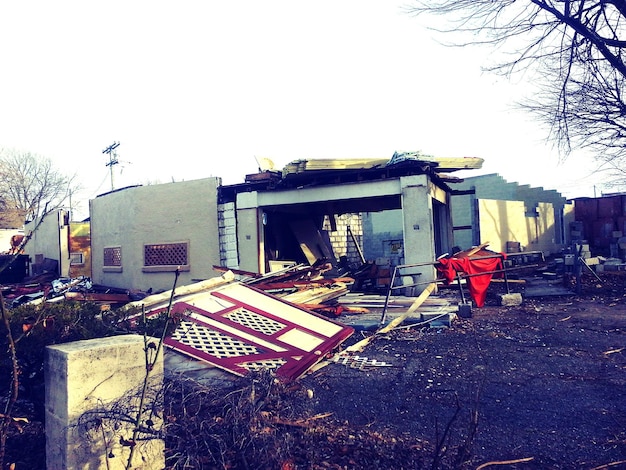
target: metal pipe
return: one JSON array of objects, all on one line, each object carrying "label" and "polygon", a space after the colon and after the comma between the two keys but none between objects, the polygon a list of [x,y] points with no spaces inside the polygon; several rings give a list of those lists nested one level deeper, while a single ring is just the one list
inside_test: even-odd
[{"label": "metal pipe", "polygon": [[382,324],[385,322],[386,318],[387,309],[392,290],[393,290],[393,284],[394,284],[398,267],[394,267],[394,268],[390,282],[389,288],[388,288],[386,296],[382,314],[380,322]]},{"label": "metal pipe", "polygon": [[462,303],[465,304],[466,302],[462,286],[461,281],[461,276],[459,271],[456,271],[457,277],[457,281],[459,288]]},{"label": "metal pipe", "polygon": [[[393,272],[390,284],[387,291],[381,319],[382,324],[386,318],[388,305],[392,291],[396,289],[411,287],[433,283],[447,282],[447,279],[437,279],[430,281],[419,282],[408,285],[394,286],[395,280],[397,276],[397,271],[401,269],[440,264],[440,260],[395,266]],[[508,281],[507,272],[509,271],[535,267],[539,266],[536,264],[509,268],[505,268],[473,274],[461,274],[461,272],[455,270],[461,297],[463,303],[465,303],[465,297],[460,280],[473,277],[492,274],[504,273],[504,278],[507,294],[511,293]],[[473,260],[500,258],[504,261],[505,256],[501,254],[494,254],[494,255],[475,257],[470,257]],[[415,275],[421,275],[421,273],[416,273]]]}]

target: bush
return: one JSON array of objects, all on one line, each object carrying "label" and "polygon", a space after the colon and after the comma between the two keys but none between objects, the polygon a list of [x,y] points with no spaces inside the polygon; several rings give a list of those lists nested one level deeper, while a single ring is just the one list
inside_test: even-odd
[{"label": "bush", "polygon": [[[7,311],[11,332],[16,344],[16,352],[20,373],[19,380],[20,400],[30,400],[37,413],[37,418],[43,418],[44,382],[43,370],[46,346],[93,338],[109,336],[125,332],[119,327],[118,316],[112,311],[102,311],[100,306],[94,303],[60,302],[58,303],[46,303],[39,305],[23,305]],[[9,355],[1,355],[0,360],[0,376],[8,378],[12,377],[12,363]],[[9,346],[6,330],[0,337],[0,347],[6,352]],[[2,396],[6,395],[10,383],[9,379],[0,384]]]}]

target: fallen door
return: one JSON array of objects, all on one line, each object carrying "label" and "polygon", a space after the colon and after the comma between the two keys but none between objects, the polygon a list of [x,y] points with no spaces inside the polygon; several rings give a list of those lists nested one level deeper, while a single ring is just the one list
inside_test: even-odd
[{"label": "fallen door", "polygon": [[351,328],[288,303],[247,285],[236,283],[175,303],[172,308],[172,314],[181,319],[174,333],[165,340],[165,344],[173,349],[239,375],[261,369],[273,369],[277,376],[292,380],[299,377],[347,338],[355,331]]}]

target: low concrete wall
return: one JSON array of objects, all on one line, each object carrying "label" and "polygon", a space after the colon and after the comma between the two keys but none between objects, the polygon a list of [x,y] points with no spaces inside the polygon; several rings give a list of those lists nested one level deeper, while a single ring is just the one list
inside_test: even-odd
[{"label": "low concrete wall", "polygon": [[[122,445],[122,439],[131,440],[133,424],[120,420],[114,410],[129,414],[133,419],[136,415],[138,399],[135,391],[142,387],[146,373],[146,358],[144,338],[136,335],[125,335],[63,344],[48,347],[46,351],[45,371],[46,409],[46,452],[47,468],[52,470],[77,469],[125,469],[131,447]],[[132,465],[134,469],[164,469],[164,441],[160,439],[137,440]],[[149,390],[153,391],[162,386],[163,378],[163,356],[161,353],[150,375]],[[153,429],[160,427],[160,422],[152,424]],[[146,403],[151,403],[150,393]]]}]

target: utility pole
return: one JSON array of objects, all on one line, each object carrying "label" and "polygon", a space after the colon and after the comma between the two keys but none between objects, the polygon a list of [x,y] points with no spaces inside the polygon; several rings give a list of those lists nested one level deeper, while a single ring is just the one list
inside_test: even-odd
[{"label": "utility pole", "polygon": [[115,142],[109,146],[102,151],[103,154],[109,154],[109,161],[105,165],[109,167],[110,171],[111,190],[114,191],[114,179],[113,166],[119,163],[115,149],[119,148],[120,142]]}]

